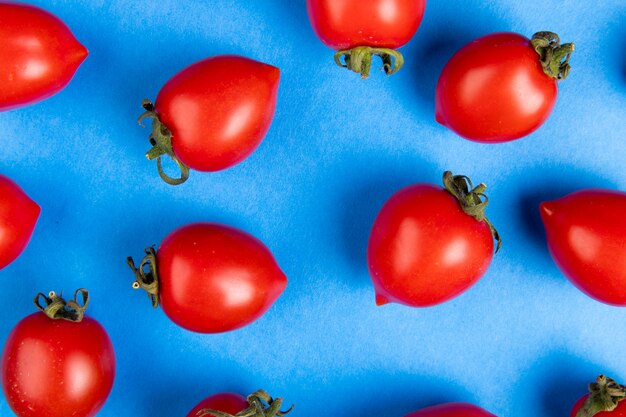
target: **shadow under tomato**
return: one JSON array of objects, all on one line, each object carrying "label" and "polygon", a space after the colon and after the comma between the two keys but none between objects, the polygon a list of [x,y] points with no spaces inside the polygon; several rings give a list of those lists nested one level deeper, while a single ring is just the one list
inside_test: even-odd
[{"label": "shadow under tomato", "polygon": [[564,417],[569,416],[571,410],[576,401],[586,393],[588,384],[594,381],[597,376],[602,373],[615,376],[611,370],[565,352],[556,351],[549,354],[532,365],[525,373],[523,378],[511,389],[506,391],[518,393],[511,398],[515,412],[521,415],[544,415],[548,417]]}]

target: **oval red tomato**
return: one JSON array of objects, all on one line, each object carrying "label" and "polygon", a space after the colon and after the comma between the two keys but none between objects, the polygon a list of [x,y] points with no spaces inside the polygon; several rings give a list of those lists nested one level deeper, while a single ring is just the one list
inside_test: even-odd
[{"label": "oval red tomato", "polygon": [[494,417],[496,416],[483,409],[472,404],[464,403],[447,403],[425,408],[408,414],[404,417]]},{"label": "oval red tomato", "polygon": [[31,5],[9,1],[0,1],[0,111],[6,111],[32,104],[47,98],[61,91],[70,81],[80,65],[88,55],[88,50],[76,40],[66,25],[55,16],[40,8]]},{"label": "oval red tomato", "polygon": [[39,206],[25,194],[25,192],[14,182],[4,175],[0,175],[0,269],[2,269],[11,263],[23,252],[31,238],[33,231],[41,210]]},{"label": "oval red tomato", "polygon": [[569,72],[569,56],[574,48],[573,44],[559,44],[558,36],[547,32],[540,32],[534,36],[532,41],[521,35],[513,33],[496,33],[479,38],[465,46],[454,55],[442,70],[436,89],[436,120],[464,138],[483,143],[496,143],[514,140],[526,136],[540,127],[550,115],[557,97],[557,79],[564,79]]},{"label": "oval red tomato", "polygon": [[494,250],[493,236],[499,241],[499,237],[484,215],[484,183],[473,189],[467,178],[446,172],[444,176],[445,188],[429,184],[418,184],[407,187],[397,192],[384,204],[373,225],[368,245],[367,256],[370,275],[376,291],[376,301],[378,305],[394,302],[416,307],[424,307],[439,304],[459,295],[475,283],[486,271],[491,261]]},{"label": "oval red tomato", "polygon": [[[195,406],[187,415],[187,417],[197,417],[204,409],[211,409],[220,411],[234,415],[247,408],[249,404],[245,397],[234,393],[220,393],[207,397]],[[210,414],[206,414],[207,417],[211,416]]]},{"label": "oval red tomato", "polygon": [[[160,90],[154,105],[144,99],[145,112],[140,119],[153,117],[153,129],[149,139],[154,147],[146,154],[149,159],[157,159],[159,173],[166,182],[175,185],[183,182],[187,179],[189,168],[200,171],[216,171],[228,168],[244,160],[257,148],[270,128],[276,105],[280,73],[278,68],[240,56],[223,55],[201,60],[184,69],[169,80]],[[172,157],[181,170],[181,178],[171,178],[162,171],[160,158],[165,155]]]},{"label": "oval red tomato", "polygon": [[[338,64],[361,74],[364,79],[368,76],[371,64],[372,54],[381,56],[386,73],[390,74],[400,69],[403,63],[403,56],[395,50],[408,42],[416,32],[422,20],[426,4],[426,0],[307,0],[307,8],[311,24],[316,34],[324,44],[333,49],[340,51],[335,57]],[[345,65],[340,60],[342,56],[345,60]],[[395,65],[391,61],[392,56],[395,60]]]},{"label": "oval red tomato", "polygon": [[566,277],[579,289],[594,299],[611,305],[626,306],[626,216],[626,193],[599,189],[585,189],[556,200],[541,203],[540,210],[546,233],[548,248],[555,262]]},{"label": "oval red tomato", "polygon": [[570,417],[626,417],[626,402],[623,401],[626,396],[626,388],[613,380],[603,375],[599,375],[595,382],[589,385],[590,392],[579,399],[574,405],[570,413]]},{"label": "oval red tomato", "polygon": [[285,288],[287,280],[271,253],[261,241],[242,231],[228,226],[212,223],[195,223],[177,229],[164,239],[156,253],[151,247],[146,250],[148,254],[137,270],[129,257],[129,264],[136,274],[135,288],[144,288],[150,295],[155,307],[160,303],[166,315],[179,326],[199,333],[216,333],[237,329],[253,322],[266,312],[278,298]]},{"label": "oval red tomato", "polygon": [[54,320],[39,312],[28,316],[19,322],[11,332],[5,344],[2,356],[2,386],[8,404],[18,417],[92,417],[101,409],[111,391],[115,374],[115,359],[113,347],[106,331],[96,320],[85,316],[79,323],[66,320]]}]

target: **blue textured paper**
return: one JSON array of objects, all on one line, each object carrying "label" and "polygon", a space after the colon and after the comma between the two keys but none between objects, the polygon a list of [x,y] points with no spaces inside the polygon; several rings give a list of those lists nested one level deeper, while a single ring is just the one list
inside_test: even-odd
[{"label": "blue textured paper", "polygon": [[[578,292],[560,273],[547,254],[537,203],[590,185],[626,190],[626,6],[623,1],[430,0],[419,33],[402,50],[407,61],[403,70],[388,79],[378,70],[366,81],[333,65],[332,52],[320,43],[309,26],[304,0],[129,0],[36,1],[63,19],[91,53],[65,91],[35,106],[0,114],[2,137],[0,171],[17,181],[43,209],[30,246],[16,262],[0,272],[1,342],[20,319],[33,311],[32,297],[37,293],[89,287],[92,298],[88,313],[105,325],[115,345],[118,365],[114,388],[100,415],[114,417],[183,417],[203,396],[222,391],[248,393],[261,387],[295,405],[294,417],[398,417],[425,406],[448,401],[471,401],[502,417],[563,417],[597,374],[603,372],[625,381],[626,310],[603,305]],[[489,184],[489,215],[503,237],[503,248],[482,280],[463,296],[436,308],[416,309],[395,305],[376,307],[364,257],[369,230],[382,203],[398,189],[414,182],[438,182],[446,168]],[[270,132],[253,156],[232,169],[212,174],[193,172],[187,184],[174,188],[160,181],[154,164],[145,160],[148,130],[136,124],[142,98],[154,98],[162,84],[183,67],[207,56],[225,53],[241,54],[280,67],[281,81],[277,110]],[[267,243],[290,280],[285,293],[264,317],[249,327],[223,335],[201,335],[182,330],[152,308],[146,295],[131,290],[132,275],[125,262],[126,255],[140,256],[145,246],[157,243],[175,228],[193,221],[219,221],[244,229]],[[457,49],[478,36],[497,31],[513,31],[529,35],[547,29],[576,44],[570,77],[560,84],[558,103],[544,127],[523,140],[501,145],[481,145],[465,141],[434,122],[434,87],[443,65]],[[13,416],[2,397],[0,416]]]}]

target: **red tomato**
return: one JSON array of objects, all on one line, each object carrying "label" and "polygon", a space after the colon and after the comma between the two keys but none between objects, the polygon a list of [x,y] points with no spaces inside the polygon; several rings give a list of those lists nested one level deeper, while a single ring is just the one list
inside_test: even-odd
[{"label": "red tomato", "polygon": [[532,41],[521,35],[513,33],[496,33],[479,38],[465,46],[452,57],[441,73],[436,90],[436,120],[466,139],[486,143],[496,143],[514,140],[527,135],[539,128],[550,115],[557,97],[557,79],[564,79],[569,71],[569,56],[574,48],[573,44],[559,45],[558,35],[541,32],[534,36]]},{"label": "red tomato", "polygon": [[494,415],[479,407],[468,403],[447,403],[425,408],[408,414],[404,417],[495,417]]},{"label": "red tomato", "polygon": [[465,183],[466,177],[458,176],[454,177],[447,171],[444,175],[445,188],[429,184],[416,184],[400,190],[386,202],[375,220],[370,236],[367,253],[369,270],[376,292],[376,301],[378,305],[394,302],[416,307],[424,307],[439,304],[459,295],[475,283],[484,273],[491,262],[494,246],[492,235],[499,241],[499,237],[484,215],[485,202],[479,199],[486,187],[482,184],[472,190]]},{"label": "red tomato", "polygon": [[[155,308],[160,302],[166,315],[178,325],[189,330],[202,333],[217,333],[236,329],[249,324],[265,313],[278,298],[286,287],[287,279],[264,244],[249,234],[231,227],[213,223],[195,223],[177,229],[163,240],[156,254],[152,248],[147,249],[148,255],[137,270],[129,257],[129,264],[136,274],[135,288],[143,288],[150,294]],[[143,272],[148,265],[150,270],[147,274]],[[158,287],[153,284],[156,280]]]},{"label": "red tomato", "polygon": [[33,231],[41,210],[39,206],[27,196],[21,188],[14,182],[6,176],[0,175],[0,269],[2,269],[11,263],[23,252],[31,238]]},{"label": "red tomato", "polygon": [[88,55],[87,49],[77,41],[64,23],[55,16],[40,8],[26,4],[9,1],[0,1],[0,38],[2,46],[0,48],[0,111],[5,111],[32,104],[47,98],[59,92],[69,83],[79,66]]},{"label": "red tomato", "polygon": [[96,320],[86,317],[79,322],[51,319],[43,313],[35,313],[21,320],[11,332],[5,344],[2,359],[2,385],[7,402],[18,417],[88,417],[95,416],[105,402],[111,390],[115,374],[115,358],[112,344],[105,330]]},{"label": "red tomato", "polygon": [[[427,0],[307,0],[307,8],[311,24],[315,32],[322,42],[329,47],[343,52],[335,56],[337,63],[360,73],[365,78],[369,75],[372,54],[380,55],[383,59],[385,71],[390,74],[399,70],[403,62],[402,55],[395,50],[408,42],[416,32],[422,20]],[[396,60],[395,69],[391,62],[389,56],[393,56]],[[345,65],[338,61],[342,55],[345,59]],[[366,49],[353,49],[367,47]]]},{"label": "red tomato", "polygon": [[600,375],[597,379],[595,383],[590,384],[590,392],[579,399],[574,405],[570,413],[570,417],[626,417],[626,402],[623,401],[626,395],[625,387],[616,383],[613,379]]},{"label": "red tomato", "polygon": [[[187,415],[187,417],[197,417],[200,412],[205,409],[211,409],[225,412],[234,415],[247,408],[249,404],[245,397],[234,393],[222,393],[213,395],[206,398],[196,405]],[[207,417],[211,416],[211,414],[206,414]]]},{"label": "red tomato", "polygon": [[[148,100],[143,101],[147,112],[140,118],[153,117],[153,130],[150,139],[154,147],[146,156],[150,159],[157,159],[160,176],[167,182],[174,185],[186,181],[189,168],[201,171],[216,171],[228,168],[244,160],[257,148],[268,131],[275,111],[280,73],[278,68],[243,57],[224,55],[202,60],[184,69],[168,81],[159,92],[154,107]],[[181,178],[170,178],[161,171],[160,157],[166,154],[171,156],[181,167]]]},{"label": "red tomato", "polygon": [[615,191],[596,189],[588,189],[573,193],[557,200],[541,203],[540,210],[546,232],[548,247],[555,262],[567,278],[577,287],[592,298],[610,305],[626,306],[626,216],[626,193]]}]

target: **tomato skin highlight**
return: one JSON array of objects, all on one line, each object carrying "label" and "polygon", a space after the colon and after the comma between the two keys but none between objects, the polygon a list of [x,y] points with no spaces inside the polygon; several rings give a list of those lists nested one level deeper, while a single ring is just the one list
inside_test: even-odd
[{"label": "tomato skin highlight", "polygon": [[[197,417],[197,415],[201,410],[208,409],[222,411],[234,415],[241,411],[246,409],[249,405],[245,397],[235,393],[220,393],[208,397],[204,399],[193,408],[187,415],[187,417]],[[211,413],[206,416],[211,417]]]},{"label": "tomato skin highlight", "polygon": [[217,333],[233,330],[252,323],[265,313],[281,295],[287,284],[287,280],[271,253],[263,243],[251,235],[231,227],[214,223],[195,223],[177,229],[164,239],[157,253],[157,269],[159,274],[160,302],[165,314],[178,325],[189,330],[202,333]]},{"label": "tomato skin highlight", "polygon": [[448,62],[441,73],[436,89],[436,120],[464,138],[481,143],[497,143],[515,140],[528,135],[540,127],[548,118],[555,104],[558,92],[557,81],[544,73],[539,56],[532,46],[529,39],[521,35],[513,33],[495,33],[477,39],[460,49]]},{"label": "tomato skin highlight", "polygon": [[111,390],[115,375],[115,358],[112,344],[104,328],[94,319],[86,317],[79,323],[50,319],[44,314],[39,312],[28,316],[18,323],[12,331],[5,344],[2,356],[2,385],[7,402],[18,417],[94,417],[104,404]]},{"label": "tomato skin highlight", "polygon": [[26,195],[24,191],[14,182],[4,175],[0,175],[0,270],[11,263],[24,251],[30,240],[41,211],[40,207]]},{"label": "tomato skin highlight", "polygon": [[540,203],[540,212],[545,228],[548,247],[554,261],[565,276],[579,289],[589,296],[606,304],[618,306],[626,306],[626,216],[626,193],[617,191],[597,189],[585,189],[553,201]]},{"label": "tomato skin highlight", "polygon": [[307,0],[307,8],[310,22],[316,34],[325,45],[336,50],[350,49],[356,46],[368,46],[395,49],[404,45],[413,37],[419,27],[423,17],[426,4],[426,0]]},{"label": "tomato skin highlight", "polygon": [[460,403],[447,403],[429,407],[407,414],[405,417],[496,417],[496,416],[481,408],[472,404],[458,402]]},{"label": "tomato skin highlight", "polygon": [[0,111],[6,111],[30,105],[45,99],[59,92],[70,82],[79,66],[88,55],[87,49],[76,40],[69,29],[59,18],[40,8],[22,3],[0,1],[0,38],[2,42],[0,49]]},{"label": "tomato skin highlight", "polygon": [[398,191],[384,204],[373,225],[368,244],[367,257],[369,270],[376,292],[376,301],[378,305],[394,302],[415,307],[426,307],[442,303],[461,294],[478,281],[487,269],[492,259],[494,248],[493,238],[488,225],[475,219],[464,212],[455,197],[442,188],[431,184],[415,184]]},{"label": "tomato skin highlight", "polygon": [[172,145],[175,155],[185,164],[194,170],[203,171],[216,171],[228,168],[244,160],[258,147],[269,130],[275,111],[280,74],[280,70],[275,67],[243,57],[230,55],[221,55],[199,61],[182,70],[168,81],[161,89],[155,102],[155,111],[161,122],[172,132]]}]

